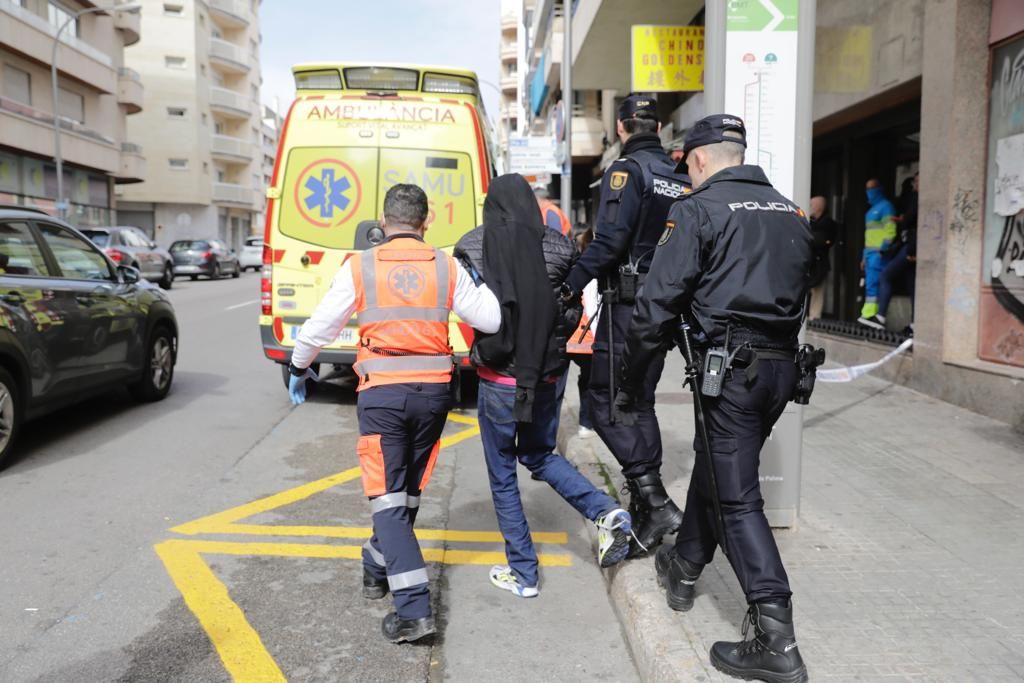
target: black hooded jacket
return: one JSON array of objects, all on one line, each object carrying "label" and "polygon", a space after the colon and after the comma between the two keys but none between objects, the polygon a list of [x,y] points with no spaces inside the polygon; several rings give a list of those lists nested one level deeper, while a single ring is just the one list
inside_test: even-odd
[{"label": "black hooded jacket", "polygon": [[517,384],[516,421],[527,422],[532,420],[533,390],[545,377],[565,370],[565,343],[579,321],[579,307],[568,310],[560,307],[554,294],[575,261],[575,247],[568,238],[544,226],[534,195],[527,182],[517,174],[508,174],[493,180],[484,207],[484,224],[464,236],[455,247],[455,257],[464,262],[470,272],[478,273],[498,299],[502,309],[502,329],[493,335],[478,334],[472,352],[474,363],[514,376]]}]

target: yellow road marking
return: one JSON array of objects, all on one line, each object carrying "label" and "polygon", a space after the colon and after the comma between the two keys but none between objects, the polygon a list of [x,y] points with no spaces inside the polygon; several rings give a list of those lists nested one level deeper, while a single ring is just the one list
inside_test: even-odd
[{"label": "yellow road marking", "polygon": [[[368,539],[372,534],[372,529],[368,527],[275,525],[242,524],[237,523],[220,526],[207,526],[200,531],[204,534],[222,534],[266,536],[316,537],[351,539]],[[463,531],[443,529],[418,529],[414,531],[419,541],[473,542],[478,543],[503,543],[504,539],[498,531]],[[564,532],[532,532],[533,542],[547,544],[566,544],[569,536]],[[197,532],[188,532],[189,536]],[[179,526],[175,531],[181,531]]]},{"label": "yellow road marking", "polygon": [[[267,650],[259,635],[248,621],[242,609],[231,599],[227,587],[221,582],[203,559],[202,554],[317,558],[328,559],[361,559],[362,547],[350,545],[336,546],[316,544],[272,543],[249,543],[180,539],[170,539],[154,546],[170,577],[212,642],[226,669],[235,681],[252,681],[269,682],[286,681],[285,676]],[[425,561],[454,564],[491,565],[506,562],[504,553],[440,548],[423,548]],[[539,553],[538,558],[541,566],[572,566],[571,555]]]}]

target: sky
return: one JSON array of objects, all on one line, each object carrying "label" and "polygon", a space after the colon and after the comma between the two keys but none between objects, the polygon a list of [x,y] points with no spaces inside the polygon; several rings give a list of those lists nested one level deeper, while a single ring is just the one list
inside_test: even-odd
[{"label": "sky", "polygon": [[[479,79],[497,85],[499,76],[500,0],[262,0],[260,17],[262,35],[261,60],[263,72],[262,101],[285,114],[294,95],[291,67],[295,63],[326,61],[389,62],[461,67],[475,70]],[[480,84],[489,117],[493,119],[498,111],[498,95],[494,88]]]}]

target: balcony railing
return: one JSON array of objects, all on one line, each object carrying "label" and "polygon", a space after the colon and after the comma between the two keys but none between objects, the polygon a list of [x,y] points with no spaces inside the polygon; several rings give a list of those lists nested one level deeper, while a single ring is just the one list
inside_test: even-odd
[{"label": "balcony railing", "polygon": [[251,188],[244,186],[230,183],[216,182],[213,189],[213,200],[216,202],[237,204],[252,205],[254,198],[254,192]]},{"label": "balcony railing", "polygon": [[[53,113],[42,111],[8,98],[0,97],[0,110],[30,119],[40,124],[53,128]],[[59,126],[63,129],[105,144],[112,145],[117,144],[114,139],[88,128],[76,121],[61,117]]]},{"label": "balcony railing", "polygon": [[254,153],[252,143],[244,139],[231,136],[223,135],[213,135],[212,150],[214,156],[237,158],[237,159],[252,160]]},{"label": "balcony railing", "polygon": [[248,72],[252,65],[246,50],[239,46],[219,38],[211,38],[210,41],[209,53],[211,62],[222,65],[234,72]]},{"label": "balcony railing", "polygon": [[251,17],[251,12],[249,4],[243,0],[208,0],[208,5],[213,16],[222,20],[226,23],[235,26],[246,26],[250,23]]},{"label": "balcony railing", "polygon": [[253,109],[253,104],[252,100],[242,94],[220,87],[212,86],[210,96],[210,106],[216,110],[238,117],[247,118],[251,117]]},{"label": "balcony railing", "polygon": [[[56,36],[57,28],[53,27],[46,19],[10,0],[0,0],[0,12],[8,14],[39,31],[43,32],[52,37]],[[96,61],[112,68],[113,60],[109,55],[81,40],[66,28],[61,35],[61,42],[75,49]]]},{"label": "balcony railing", "polygon": [[125,46],[133,45],[139,42],[141,34],[141,13],[137,11],[118,11],[114,13],[114,23],[115,27],[123,32]]}]

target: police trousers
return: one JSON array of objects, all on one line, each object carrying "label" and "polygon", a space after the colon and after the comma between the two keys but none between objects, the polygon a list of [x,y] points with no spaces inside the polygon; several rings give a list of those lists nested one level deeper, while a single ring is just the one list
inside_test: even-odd
[{"label": "police trousers", "polygon": [[[712,459],[714,463],[724,521],[724,528],[729,560],[749,603],[776,598],[788,599],[791,594],[788,580],[775,540],[763,511],[764,505],[759,482],[759,459],[761,448],[792,395],[796,378],[795,364],[791,361],[761,359],[756,379],[748,383],[743,370],[733,370],[726,377],[721,395],[716,398],[702,397]],[[706,447],[698,433],[694,441],[696,459],[688,490],[683,522],[677,534],[676,551],[682,557],[700,566],[711,563],[716,547],[715,523],[705,451]]]},{"label": "police trousers", "polygon": [[409,383],[373,387],[358,393],[357,408],[360,436],[357,447],[365,496],[369,497],[372,514],[373,535],[363,548],[363,569],[378,580],[387,579],[398,616],[403,619],[415,619],[431,616],[427,570],[413,528],[422,492],[431,476],[440,446],[440,438],[451,403],[450,385],[437,383]]},{"label": "police trousers", "polygon": [[[644,381],[635,397],[637,421],[632,427],[610,422],[609,408],[614,399],[610,392],[609,371],[619,374],[624,343],[631,320],[633,308],[632,304],[611,304],[611,316],[607,306],[603,309],[593,347],[589,390],[590,396],[590,414],[595,430],[619,463],[626,478],[637,478],[651,472],[660,472],[662,461],[662,445],[660,429],[655,410],[655,390],[664,366],[663,356],[649,366]],[[614,326],[613,346],[609,345],[609,322]],[[612,357],[610,369],[609,353]]]}]

